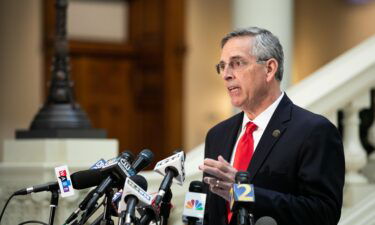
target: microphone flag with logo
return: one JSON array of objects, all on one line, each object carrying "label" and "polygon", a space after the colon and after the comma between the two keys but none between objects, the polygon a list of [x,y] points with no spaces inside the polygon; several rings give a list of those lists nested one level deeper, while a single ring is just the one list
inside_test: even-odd
[{"label": "microphone flag with logo", "polygon": [[154,203],[158,206],[160,204],[165,194],[170,188],[172,184],[172,180],[174,179],[176,180],[178,184],[182,186],[184,181],[185,181],[185,171],[184,167],[185,159],[185,153],[182,151],[178,151],[178,152],[171,156],[163,160],[158,162],[155,167],[154,170],[164,176],[159,188],[158,194],[156,195]]},{"label": "microphone flag with logo", "polygon": [[190,184],[189,188],[189,192],[187,192],[185,196],[184,207],[182,218],[183,223],[194,224],[203,224],[204,215],[206,200],[206,195],[203,191],[203,183],[200,181],[192,181]]},{"label": "microphone flag with logo", "polygon": [[[251,213],[253,205],[255,201],[254,186],[250,182],[250,174],[246,171],[240,171],[236,173],[235,182],[232,186],[230,193],[230,208],[232,212],[237,214],[237,224],[243,225],[254,224],[253,217]],[[229,222],[231,218],[228,218]]]},{"label": "microphone flag with logo", "polygon": [[60,193],[61,197],[68,197],[74,195],[74,191],[71,178],[70,179],[70,174],[67,166],[65,165],[63,165],[55,168],[55,174],[58,180],[59,187],[60,189]]},{"label": "microphone flag with logo", "polygon": [[152,196],[147,193],[147,182],[144,177],[139,175],[134,176],[126,179],[123,190],[123,194],[121,198],[118,211],[120,219],[119,224],[129,225],[135,222],[136,218],[135,213],[135,208],[141,206],[146,206],[151,204]]}]

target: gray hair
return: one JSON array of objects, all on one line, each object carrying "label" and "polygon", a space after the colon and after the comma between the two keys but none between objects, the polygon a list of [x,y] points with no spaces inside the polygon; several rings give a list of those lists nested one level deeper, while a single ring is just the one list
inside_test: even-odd
[{"label": "gray hair", "polygon": [[227,42],[227,41],[235,37],[247,36],[254,37],[253,42],[253,46],[251,52],[251,54],[255,56],[258,62],[263,62],[269,59],[274,58],[278,63],[278,68],[275,75],[275,79],[280,81],[282,80],[284,67],[283,64],[284,58],[283,49],[280,43],[278,38],[269,31],[268,30],[256,27],[250,27],[248,28],[236,30],[228,34],[222,39],[221,44],[222,49]]}]

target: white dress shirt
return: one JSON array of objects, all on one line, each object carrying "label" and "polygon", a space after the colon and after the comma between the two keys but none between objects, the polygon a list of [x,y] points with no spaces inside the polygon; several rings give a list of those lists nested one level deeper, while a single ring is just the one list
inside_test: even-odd
[{"label": "white dress shirt", "polygon": [[253,132],[254,144],[254,152],[259,142],[261,137],[263,134],[270,120],[281,100],[284,95],[283,91],[280,96],[265,110],[257,116],[254,120],[250,120],[246,114],[247,113],[244,113],[242,125],[241,132],[237,139],[236,143],[234,147],[230,162],[231,165],[233,166],[235,156],[238,143],[244,133],[245,133],[246,129],[246,124],[251,121],[252,122],[256,125],[257,125],[257,129]]}]

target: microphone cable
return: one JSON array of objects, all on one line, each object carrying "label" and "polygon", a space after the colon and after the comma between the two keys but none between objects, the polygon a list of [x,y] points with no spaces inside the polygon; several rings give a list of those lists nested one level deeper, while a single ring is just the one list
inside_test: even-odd
[{"label": "microphone cable", "polygon": [[[15,195],[15,193],[13,193],[8,199],[5,204],[0,215],[0,223],[1,225],[1,221],[5,212],[5,210],[8,205],[10,201]],[[45,223],[40,221],[36,221],[30,220],[31,221],[26,221],[19,224],[19,225],[23,225],[28,223],[32,223],[36,224],[34,223],[45,225],[49,225]]]},{"label": "microphone cable", "polygon": [[29,220],[31,221],[26,221],[19,224],[17,225],[22,225],[30,223],[36,224],[49,225],[49,224],[39,221]]},{"label": "microphone cable", "polygon": [[0,217],[0,223],[1,225],[1,220],[4,214],[6,208],[10,201],[15,195],[14,192],[8,199],[5,204],[2,210]]}]

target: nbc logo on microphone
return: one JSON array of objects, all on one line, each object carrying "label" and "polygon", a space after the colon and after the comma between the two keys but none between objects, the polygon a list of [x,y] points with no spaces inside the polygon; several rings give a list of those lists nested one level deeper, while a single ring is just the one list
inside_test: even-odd
[{"label": "nbc logo on microphone", "polygon": [[189,209],[202,210],[203,210],[203,207],[202,202],[201,202],[198,200],[191,199],[191,200],[186,202],[186,206],[185,207]]}]

